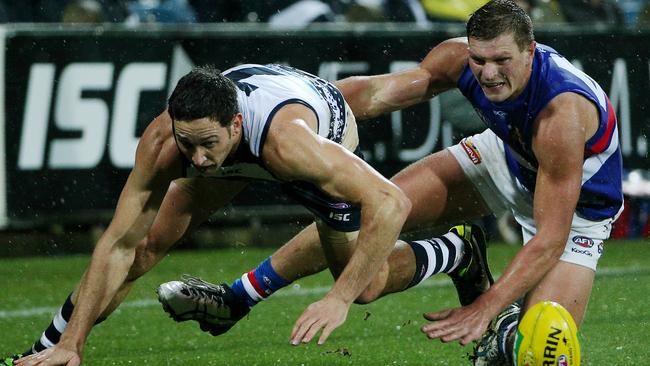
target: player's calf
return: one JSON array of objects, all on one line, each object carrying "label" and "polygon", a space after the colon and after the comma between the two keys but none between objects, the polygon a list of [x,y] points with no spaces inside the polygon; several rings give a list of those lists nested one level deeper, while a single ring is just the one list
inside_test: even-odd
[{"label": "player's calf", "polygon": [[486,253],[486,241],[482,229],[475,225],[464,224],[453,227],[447,234],[434,238],[409,242],[415,256],[416,266],[414,276],[408,287],[413,287],[433,275],[439,273],[447,273],[451,278],[457,290],[461,305],[471,304],[479,295],[486,291],[494,281],[488,267]]}]

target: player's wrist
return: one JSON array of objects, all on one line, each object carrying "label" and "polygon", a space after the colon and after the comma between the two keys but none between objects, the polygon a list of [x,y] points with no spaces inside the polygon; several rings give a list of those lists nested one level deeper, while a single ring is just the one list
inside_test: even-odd
[{"label": "player's wrist", "polygon": [[510,303],[503,303],[503,296],[495,291],[491,291],[491,289],[479,296],[473,303],[485,312],[485,314],[488,314],[490,319],[495,317]]},{"label": "player's wrist", "polygon": [[327,300],[342,303],[349,307],[354,301],[355,298],[356,297],[350,294],[346,294],[333,288],[333,289],[324,296],[323,300]]},{"label": "player's wrist", "polygon": [[59,343],[58,341],[57,347],[73,352],[78,353],[76,354],[81,355],[83,351],[85,343],[85,337],[71,334],[64,332],[61,337]]}]

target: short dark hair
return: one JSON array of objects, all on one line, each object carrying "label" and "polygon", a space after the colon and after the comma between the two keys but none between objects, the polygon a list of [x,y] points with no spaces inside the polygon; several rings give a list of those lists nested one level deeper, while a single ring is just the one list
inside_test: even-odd
[{"label": "short dark hair", "polygon": [[192,71],[181,78],[168,100],[168,112],[172,120],[188,121],[207,117],[220,123],[224,128],[231,125],[233,116],[239,111],[237,97],[236,87],[233,81],[224,76],[212,65],[195,67]]},{"label": "short dark hair", "polygon": [[534,39],[532,22],[527,13],[512,0],[492,0],[474,12],[468,21],[466,27],[468,39],[473,38],[480,40],[491,40],[503,34],[512,33],[515,41],[521,51],[525,49]]}]

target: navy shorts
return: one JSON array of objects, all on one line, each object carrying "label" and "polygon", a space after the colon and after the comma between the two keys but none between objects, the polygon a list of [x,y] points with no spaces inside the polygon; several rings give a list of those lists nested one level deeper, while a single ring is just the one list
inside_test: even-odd
[{"label": "navy shorts", "polygon": [[[301,204],[330,227],[338,231],[345,232],[351,232],[358,231],[360,227],[361,213],[360,207],[347,202],[343,202],[333,198],[313,184],[306,182],[297,181],[283,184],[283,189],[288,196]],[[363,159],[363,156],[358,146],[354,153],[358,156]]]}]

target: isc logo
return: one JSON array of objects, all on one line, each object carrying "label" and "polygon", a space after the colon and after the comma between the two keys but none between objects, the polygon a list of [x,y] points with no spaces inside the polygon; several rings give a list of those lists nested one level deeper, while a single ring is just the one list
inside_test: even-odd
[{"label": "isc logo", "polygon": [[347,222],[350,221],[350,214],[348,213],[345,214],[339,213],[330,212],[329,214],[329,218],[338,221],[343,221]]},{"label": "isc logo", "polygon": [[[58,77],[56,87],[56,97],[53,101],[55,74],[55,65],[50,63],[36,63],[31,67],[25,105],[25,110],[18,159],[18,168],[24,170],[40,170],[46,163],[48,168],[79,169],[95,167],[103,157],[107,148],[113,166],[127,168],[132,166],[138,139],[135,135],[140,98],[140,94],[145,91],[162,90],[166,85],[167,66],[162,63],[135,63],[127,64],[116,77],[113,63],[72,63],[65,66]],[[48,126],[51,119],[58,130],[76,133],[79,137],[71,138],[55,138],[48,142]],[[105,92],[115,90],[112,106],[109,106],[106,100],[88,95],[89,92]],[[49,150],[49,159],[45,163],[45,152]],[[50,109],[54,113],[50,117]]]}]

